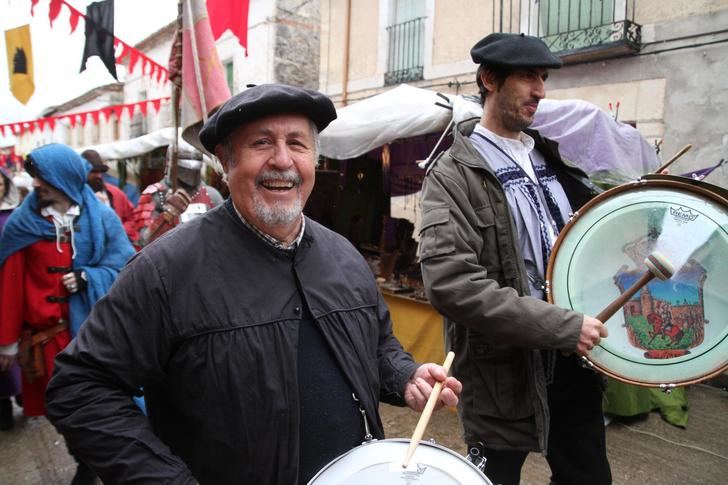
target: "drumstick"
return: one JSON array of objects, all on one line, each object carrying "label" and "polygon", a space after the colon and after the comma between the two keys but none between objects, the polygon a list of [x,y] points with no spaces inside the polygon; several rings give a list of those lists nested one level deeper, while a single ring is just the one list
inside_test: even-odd
[{"label": "drumstick", "polygon": [[595,318],[604,323],[616,313],[631,297],[651,280],[655,277],[661,280],[666,280],[672,277],[675,271],[673,266],[667,258],[658,251],[655,251],[648,255],[644,262],[648,269],[636,282],[603,310]]},{"label": "drumstick", "polygon": [[691,144],[687,144],[677,153],[669,160],[663,164],[654,171],[655,174],[658,174],[669,167],[673,163],[693,147]]},{"label": "drumstick", "polygon": [[[439,397],[444,382],[436,382],[430,395],[420,418],[417,424],[411,439],[402,464],[402,468],[407,468],[410,460],[423,435]],[[443,365],[444,369],[447,375],[455,355],[451,350],[447,355]]]}]

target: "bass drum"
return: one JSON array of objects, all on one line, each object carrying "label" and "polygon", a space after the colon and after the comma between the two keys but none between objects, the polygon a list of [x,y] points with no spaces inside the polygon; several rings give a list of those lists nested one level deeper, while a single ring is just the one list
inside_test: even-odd
[{"label": "bass drum", "polygon": [[360,485],[405,485],[414,484],[421,485],[492,484],[482,472],[462,456],[442,446],[422,441],[417,447],[407,468],[402,468],[401,464],[410,442],[408,439],[387,439],[365,443],[338,457],[321,470],[309,483],[309,485],[332,485],[337,484]]},{"label": "bass drum", "polygon": [[598,314],[627,289],[647,270],[643,262],[650,253],[658,251],[672,263],[676,273],[667,281],[653,279],[606,322],[610,335],[589,353],[588,361],[600,371],[621,381],[642,386],[667,388],[700,382],[728,369],[728,200],[723,189],[677,176],[654,176],[646,179],[616,187],[599,195],[584,206],[563,229],[554,246],[547,272],[548,301],[592,316]]}]

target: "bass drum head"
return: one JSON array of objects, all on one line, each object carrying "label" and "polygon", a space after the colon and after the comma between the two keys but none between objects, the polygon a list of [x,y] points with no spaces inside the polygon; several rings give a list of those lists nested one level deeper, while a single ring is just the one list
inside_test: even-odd
[{"label": "bass drum head", "polygon": [[345,484],[352,485],[405,485],[412,484],[423,485],[492,484],[474,465],[460,455],[444,447],[429,442],[420,442],[415,451],[407,468],[402,468],[401,464],[411,440],[405,439],[388,439],[365,443],[338,457],[321,470],[308,484],[313,485]]},{"label": "bass drum head", "polygon": [[600,195],[584,206],[564,228],[556,241],[547,272],[549,302],[595,316],[626,290],[647,270],[643,259],[656,250],[669,260],[676,269],[673,277],[665,281],[654,279],[606,322],[609,334],[589,355],[588,359],[597,369],[621,381],[650,387],[677,386],[699,382],[726,370],[728,364],[728,201],[708,185],[681,181],[681,177],[662,177],[616,187]]}]

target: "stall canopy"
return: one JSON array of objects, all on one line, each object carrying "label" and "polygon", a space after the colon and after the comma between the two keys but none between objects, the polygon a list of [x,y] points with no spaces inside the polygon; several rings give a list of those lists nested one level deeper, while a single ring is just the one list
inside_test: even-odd
[{"label": "stall canopy", "polygon": [[[77,150],[80,153],[88,149],[95,150],[105,160],[123,160],[141,156],[150,152],[158,148],[171,145],[175,129],[172,127],[167,127],[132,139],[91,146],[83,147]],[[192,151],[197,149],[184,140],[181,136],[182,130],[178,130],[179,150]],[[219,173],[222,173],[222,166],[215,160],[213,160],[203,153],[203,161]]]},{"label": "stall canopy", "polygon": [[[482,108],[474,98],[442,94],[406,85],[401,86],[338,110],[338,117],[321,135],[321,154],[332,159],[351,159],[398,139],[444,131],[453,118],[456,123],[465,119],[482,116]],[[572,161],[596,180],[616,184],[636,179],[660,166],[660,160],[649,142],[634,127],[616,120],[595,105],[581,100],[545,100],[541,101],[532,126],[546,136],[558,142],[562,156]]]}]

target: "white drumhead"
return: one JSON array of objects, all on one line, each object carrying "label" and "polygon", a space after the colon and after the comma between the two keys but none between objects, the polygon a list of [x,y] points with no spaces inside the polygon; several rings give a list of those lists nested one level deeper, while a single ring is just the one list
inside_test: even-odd
[{"label": "white drumhead", "polygon": [[341,484],[354,485],[405,485],[409,484],[426,485],[492,484],[475,466],[460,455],[444,447],[432,443],[422,442],[418,445],[408,467],[403,469],[401,465],[410,442],[406,439],[388,439],[366,443],[338,457],[321,470],[308,484],[313,485]]}]

